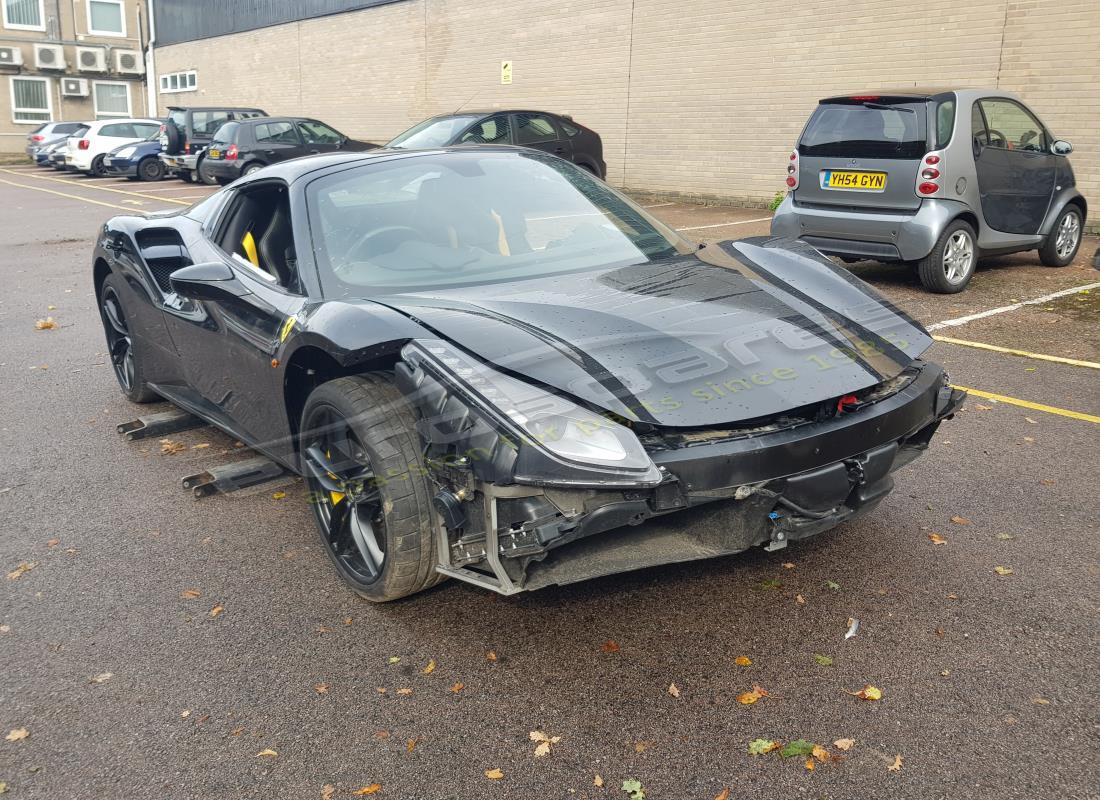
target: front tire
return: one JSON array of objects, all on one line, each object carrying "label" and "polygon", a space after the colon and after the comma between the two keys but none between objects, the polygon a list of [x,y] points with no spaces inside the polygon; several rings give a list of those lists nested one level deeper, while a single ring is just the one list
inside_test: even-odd
[{"label": "front tire", "polygon": [[315,389],[306,402],[300,428],[300,451],[314,515],[323,543],[340,576],[358,595],[375,602],[391,601],[427,589],[444,578],[434,570],[437,563],[431,495],[413,415],[404,398],[387,374],[376,373],[336,379]]},{"label": "front tire", "polygon": [[122,391],[131,402],[142,404],[151,402],[160,398],[145,381],[143,356],[136,346],[130,327],[130,320],[121,299],[123,286],[121,280],[112,274],[104,280],[99,293],[99,308],[107,340],[108,352],[116,378]]},{"label": "front tire", "polygon": [[1039,252],[1041,263],[1049,267],[1063,267],[1069,265],[1075,258],[1081,243],[1082,222],[1080,209],[1075,205],[1067,205],[1059,215]]},{"label": "front tire", "polygon": [[165,165],[155,156],[148,156],[139,163],[137,171],[137,176],[140,180],[148,182],[160,181],[164,178],[166,169]]},{"label": "front tire", "polygon": [[974,273],[978,256],[975,231],[970,224],[962,220],[956,220],[948,225],[929,255],[917,262],[917,272],[924,289],[934,293],[948,294],[961,292],[969,283]]}]

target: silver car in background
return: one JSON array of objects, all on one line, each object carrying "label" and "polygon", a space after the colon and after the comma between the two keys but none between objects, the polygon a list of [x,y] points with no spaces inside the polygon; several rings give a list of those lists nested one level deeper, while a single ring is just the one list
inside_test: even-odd
[{"label": "silver car in background", "polygon": [[1067,266],[1077,254],[1088,203],[1077,189],[1069,160],[1072,145],[1056,138],[1018,97],[1000,90],[960,89],[902,89],[833,97],[821,100],[806,125],[788,162],[787,195],[772,220],[772,235],[801,238],[825,253],[850,261],[914,262],[924,288],[937,293],[956,293],[966,287],[981,256],[1036,250],[1043,264],[1054,267]]}]

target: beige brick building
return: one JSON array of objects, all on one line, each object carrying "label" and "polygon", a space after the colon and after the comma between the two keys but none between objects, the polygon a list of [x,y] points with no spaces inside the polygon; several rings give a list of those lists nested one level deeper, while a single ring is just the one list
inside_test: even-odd
[{"label": "beige brick building", "polygon": [[147,115],[147,94],[144,83],[145,65],[144,49],[148,39],[145,0],[0,0],[0,152],[22,152],[27,135],[46,120],[71,121]]},{"label": "beige brick building", "polygon": [[[741,0],[564,0],[551,4],[522,0],[401,0],[384,5],[155,49],[158,74],[194,73],[194,89],[159,95],[162,105],[256,104],[271,113],[314,115],[357,137],[382,142],[426,116],[466,107],[524,106],[566,112],[602,134],[611,183],[631,189],[728,201],[767,202],[782,185],[786,156],[819,96],[898,85],[991,86],[1020,92],[1056,134],[1075,144],[1072,160],[1094,224],[1100,219],[1100,1],[1092,0],[933,0],[920,4],[891,0],[781,4]],[[513,62],[512,84],[501,84],[501,61]]]}]

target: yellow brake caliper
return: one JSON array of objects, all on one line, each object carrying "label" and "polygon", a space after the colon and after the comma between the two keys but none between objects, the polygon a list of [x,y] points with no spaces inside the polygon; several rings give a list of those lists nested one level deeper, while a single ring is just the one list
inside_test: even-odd
[{"label": "yellow brake caliper", "polygon": [[[344,493],[334,491],[330,491],[330,498],[333,506],[337,505],[340,501],[344,499],[345,495]],[[327,474],[334,480],[339,480],[338,476],[330,472]],[[331,452],[326,450],[326,458],[331,461]]]}]

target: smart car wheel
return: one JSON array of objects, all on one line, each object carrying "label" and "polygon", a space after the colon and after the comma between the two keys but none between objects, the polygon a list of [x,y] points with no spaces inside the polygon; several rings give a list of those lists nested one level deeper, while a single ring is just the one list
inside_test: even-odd
[{"label": "smart car wheel", "polygon": [[121,281],[113,275],[108,275],[101,288],[99,306],[108,346],[108,354],[118,382],[123,392],[133,403],[147,403],[159,398],[145,381],[142,357],[135,346],[130,326],[121,298]]},{"label": "smart car wheel", "polygon": [[443,579],[434,569],[436,561],[431,495],[412,413],[387,374],[375,374],[337,379],[319,386],[309,397],[303,412],[299,444],[304,475],[310,490],[310,501],[322,540],[340,575],[362,597],[377,602],[394,600],[428,588]]},{"label": "smart car wheel", "polygon": [[1074,260],[1081,242],[1081,213],[1076,205],[1067,205],[1060,214],[1039,252],[1040,259],[1043,264],[1050,267],[1063,267],[1068,265]]},{"label": "smart car wheel", "polygon": [[946,228],[929,255],[917,262],[918,274],[922,284],[927,290],[936,293],[957,293],[965,288],[973,276],[978,255],[974,230],[968,223],[962,220],[955,220]]},{"label": "smart car wheel", "polygon": [[155,156],[148,156],[139,163],[138,170],[138,177],[143,181],[159,181],[164,177],[165,171],[165,165]]}]

